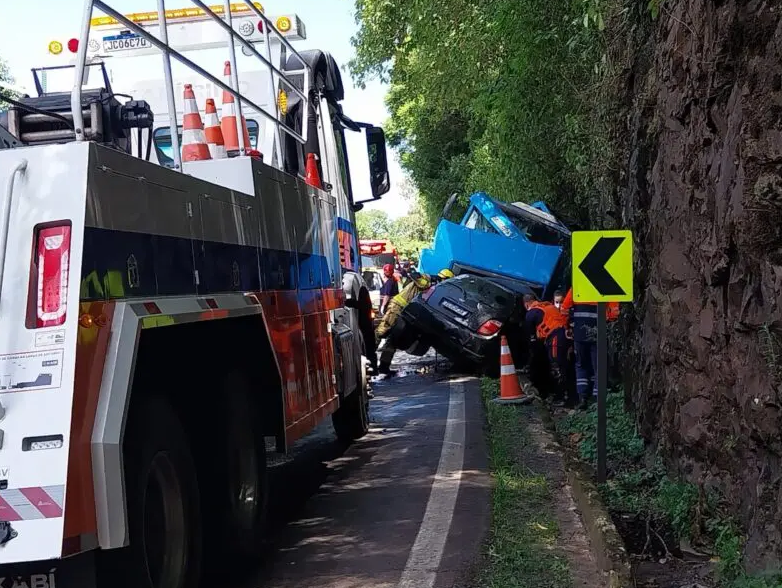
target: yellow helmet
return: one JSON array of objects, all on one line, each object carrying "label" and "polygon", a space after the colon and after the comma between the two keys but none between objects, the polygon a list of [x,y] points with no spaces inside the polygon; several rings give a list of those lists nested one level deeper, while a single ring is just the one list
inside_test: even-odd
[{"label": "yellow helmet", "polygon": [[443,280],[451,278],[453,278],[455,274],[448,268],[444,268],[437,274],[439,278],[443,279]]}]

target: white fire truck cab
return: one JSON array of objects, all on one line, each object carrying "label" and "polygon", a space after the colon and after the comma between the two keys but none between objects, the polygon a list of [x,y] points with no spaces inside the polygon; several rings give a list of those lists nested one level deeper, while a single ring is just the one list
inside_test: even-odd
[{"label": "white fire truck cab", "polygon": [[[368,430],[367,359],[374,355],[370,296],[362,279],[354,214],[362,205],[353,198],[345,132],[366,133],[372,199],[389,192],[385,139],[381,128],[349,120],[340,107],[344,92],[339,69],[328,52],[295,50],[293,43],[306,37],[304,25],[294,13],[270,18],[252,1],[212,6],[193,0],[191,7],[171,10],[158,0],[159,11],[123,15],[101,0],[85,0],[80,37],[49,44],[54,63],[36,72],[38,96],[13,98],[0,134],[0,587],[58,588],[115,585],[162,588],[196,588],[210,561],[225,567],[238,558],[258,557],[264,536],[268,491],[267,454],[284,451],[329,416],[339,438],[352,442]],[[194,135],[182,132],[184,84],[191,84],[203,119],[206,98],[233,97],[245,117],[251,142],[225,158],[191,161],[180,146]],[[55,88],[62,75],[70,76],[72,89]],[[223,77],[224,62],[230,62],[232,75]]]}]

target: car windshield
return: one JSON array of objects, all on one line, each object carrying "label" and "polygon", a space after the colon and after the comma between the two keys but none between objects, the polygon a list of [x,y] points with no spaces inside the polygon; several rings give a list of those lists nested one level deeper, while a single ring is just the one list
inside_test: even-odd
[{"label": "car windshield", "polygon": [[488,304],[504,306],[511,302],[519,295],[529,291],[527,288],[520,285],[518,290],[515,288],[496,281],[466,274],[463,274],[445,282],[443,284],[457,285],[462,288],[466,296],[484,303]]}]

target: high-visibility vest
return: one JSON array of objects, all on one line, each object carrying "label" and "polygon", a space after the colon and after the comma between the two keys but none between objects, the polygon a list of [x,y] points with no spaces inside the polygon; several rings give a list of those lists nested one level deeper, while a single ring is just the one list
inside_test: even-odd
[{"label": "high-visibility vest", "polygon": [[415,281],[410,281],[412,282],[405,286],[401,292],[393,297],[391,300],[402,308],[406,307],[415,296],[428,288],[422,288],[415,283]]},{"label": "high-visibility vest", "polygon": [[545,341],[552,332],[559,328],[567,327],[568,320],[552,302],[532,302],[530,309],[539,309],[543,311],[543,320],[537,325],[537,337]]}]

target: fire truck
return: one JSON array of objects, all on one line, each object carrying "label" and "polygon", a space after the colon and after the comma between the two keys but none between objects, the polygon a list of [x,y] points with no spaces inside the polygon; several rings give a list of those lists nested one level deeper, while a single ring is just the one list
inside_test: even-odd
[{"label": "fire truck", "polygon": [[[51,56],[64,60],[34,72],[37,95],[11,98],[6,129],[0,127],[0,587],[55,588],[98,585],[168,588],[194,588],[210,566],[259,556],[265,534],[269,477],[267,463],[330,416],[337,436],[348,443],[368,432],[367,357],[374,352],[369,295],[362,281],[354,214],[362,205],[354,200],[345,137],[355,131],[366,135],[371,193],[375,200],[390,190],[383,129],[351,120],[342,110],[344,90],[338,66],[328,53],[317,50],[298,51],[292,44],[307,37],[303,22],[295,15],[269,16],[251,0],[211,7],[197,0],[185,9],[169,9],[159,0],[157,12],[122,14],[102,0],[85,0],[79,36],[50,42]],[[236,100],[239,149],[225,158],[188,161],[180,147],[190,136],[183,126],[182,84],[192,84],[202,117],[205,99],[227,93]],[[60,92],[54,81],[70,75],[71,87]],[[245,117],[251,145],[245,144],[241,120]],[[225,60],[232,66],[229,78],[222,77]],[[137,76],[125,82],[123,65]]]},{"label": "fire truck", "polygon": [[381,269],[385,264],[392,264],[395,268],[399,268],[400,264],[397,250],[389,240],[371,240],[363,239],[359,241],[359,248],[362,258],[362,268],[372,268]]}]

